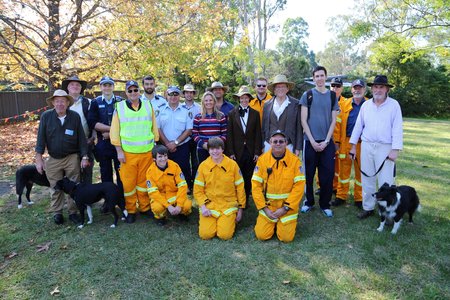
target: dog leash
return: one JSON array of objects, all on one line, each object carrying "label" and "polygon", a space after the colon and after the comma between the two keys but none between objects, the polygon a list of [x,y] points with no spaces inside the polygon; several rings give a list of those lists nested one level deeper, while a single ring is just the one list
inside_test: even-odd
[{"label": "dog leash", "polygon": [[[354,159],[357,165],[358,165],[358,169],[360,170],[361,174],[362,174],[367,177],[373,177],[377,175],[381,170],[383,167],[385,163],[388,159],[389,157],[387,156],[374,175],[371,176],[367,175],[361,168],[358,160],[355,156],[355,159]],[[395,176],[395,164],[394,166],[394,178]]]}]

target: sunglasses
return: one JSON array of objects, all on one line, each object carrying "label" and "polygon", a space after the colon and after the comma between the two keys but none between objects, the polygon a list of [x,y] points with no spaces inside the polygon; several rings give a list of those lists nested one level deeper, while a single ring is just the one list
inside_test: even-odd
[{"label": "sunglasses", "polygon": [[135,93],[139,92],[139,89],[129,89],[127,92],[131,94],[131,93],[135,92]]},{"label": "sunglasses", "polygon": [[168,96],[179,96],[179,93],[175,92],[171,92],[173,93],[168,93]]},{"label": "sunglasses", "polygon": [[331,84],[331,87],[335,87],[339,88],[343,86],[342,85],[336,84]]},{"label": "sunglasses", "polygon": [[266,87],[268,85],[258,84],[257,87]]},{"label": "sunglasses", "polygon": [[285,143],[285,140],[283,139],[281,140],[272,140],[272,143],[275,144],[280,144],[280,145]]}]

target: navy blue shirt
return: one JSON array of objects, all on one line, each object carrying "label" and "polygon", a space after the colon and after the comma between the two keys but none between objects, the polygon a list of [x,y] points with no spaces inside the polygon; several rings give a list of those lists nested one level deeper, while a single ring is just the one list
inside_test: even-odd
[{"label": "navy blue shirt", "polygon": [[346,132],[346,136],[349,137],[351,136],[353,130],[362,105],[365,101],[365,99],[363,98],[358,106],[354,100],[353,98],[352,100],[352,107],[353,107],[349,114],[347,122]]},{"label": "navy blue shirt", "polygon": [[221,112],[224,113],[225,116],[228,116],[229,113],[234,107],[231,103],[224,100],[224,101],[220,109]]}]

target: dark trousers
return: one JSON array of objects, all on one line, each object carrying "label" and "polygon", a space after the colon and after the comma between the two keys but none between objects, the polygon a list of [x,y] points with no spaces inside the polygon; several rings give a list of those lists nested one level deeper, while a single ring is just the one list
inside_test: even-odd
[{"label": "dark trousers", "polygon": [[87,167],[81,170],[80,182],[92,184],[93,182],[93,168],[95,163],[94,158],[94,145],[92,144],[88,144],[88,151],[87,155],[89,158],[90,165]]},{"label": "dark trousers", "polygon": [[113,146],[108,147],[101,145],[105,147],[96,147],[96,158],[99,163],[100,168],[101,180],[103,182],[113,182],[113,167],[116,175],[116,183],[119,188],[122,196],[123,194],[123,185],[120,178],[119,171],[120,167],[120,163],[117,157],[117,152]]},{"label": "dark trousers", "polygon": [[189,155],[191,166],[191,181],[188,185],[192,191],[193,183],[194,179],[196,175],[199,163],[198,164],[197,151],[197,143],[192,139],[188,142],[189,146]]},{"label": "dark trousers", "polygon": [[209,157],[209,153],[208,151],[203,149],[197,148],[197,154],[198,164],[200,164]]},{"label": "dark trousers", "polygon": [[329,145],[321,152],[316,152],[309,141],[305,141],[304,146],[304,159],[306,183],[306,196],[305,205],[310,206],[314,206],[314,189],[313,185],[316,169],[317,167],[320,185],[319,204],[322,210],[330,208],[330,203],[332,195],[333,186],[334,170],[335,148],[333,141],[330,141]]},{"label": "dark trousers", "polygon": [[177,148],[175,152],[169,152],[169,153],[168,157],[179,165],[182,171],[189,188],[193,188],[188,184],[192,182],[190,163],[188,157],[189,159],[189,142],[184,143],[184,144],[177,146]]},{"label": "dark trousers", "polygon": [[251,195],[251,191],[252,187],[251,181],[256,163],[253,161],[253,157],[248,150],[244,145],[244,150],[242,155],[238,161],[237,162],[243,176],[246,196],[246,200],[247,202],[250,195]]}]

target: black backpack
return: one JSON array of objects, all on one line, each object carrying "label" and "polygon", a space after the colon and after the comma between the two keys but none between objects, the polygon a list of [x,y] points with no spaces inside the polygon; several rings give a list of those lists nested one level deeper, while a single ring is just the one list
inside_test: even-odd
[{"label": "black backpack", "polygon": [[[310,109],[312,104],[313,98],[313,94],[312,89],[311,89],[307,91],[307,99],[308,115],[307,120],[309,120],[310,116]],[[331,111],[332,111],[334,106],[336,102],[336,93],[332,91],[330,91],[331,95],[330,100],[331,98]]]}]

